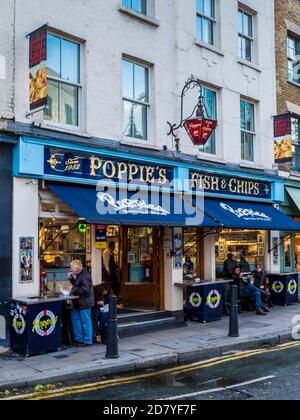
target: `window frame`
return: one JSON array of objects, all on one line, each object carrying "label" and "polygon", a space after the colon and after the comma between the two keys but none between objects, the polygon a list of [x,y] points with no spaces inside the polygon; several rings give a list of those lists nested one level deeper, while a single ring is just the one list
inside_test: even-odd
[{"label": "window frame", "polygon": [[212,23],[212,43],[208,42],[203,39],[203,33],[199,38],[198,30],[197,33],[197,39],[206,44],[214,46],[216,45],[216,26],[217,22],[216,15],[216,0],[209,0],[212,2],[213,8],[214,16],[210,16],[204,13],[199,11],[196,3],[196,15],[197,23],[196,27],[198,27],[198,19],[204,20],[208,21]]},{"label": "window frame", "polygon": [[[72,43],[77,44],[79,48],[78,59],[79,60],[78,64],[79,82],[71,82],[67,80],[47,74],[47,80],[58,83],[59,87],[59,108],[61,101],[61,85],[64,84],[70,86],[76,87],[78,92],[77,103],[77,111],[78,125],[66,124],[48,119],[45,116],[45,111],[43,114],[43,124],[50,127],[55,128],[60,128],[64,130],[74,131],[78,132],[82,131],[83,125],[83,82],[82,84],[83,76],[83,42],[76,39],[71,36],[67,36],[58,32],[50,31],[47,34]],[[62,49],[60,52],[60,61],[62,58]]]},{"label": "window frame", "polygon": [[[150,142],[150,126],[149,121],[151,117],[151,106],[152,108],[151,99],[151,66],[144,63],[125,56],[123,56],[121,61],[122,71],[122,137],[123,141],[128,141],[134,143],[139,143],[145,145]],[[123,74],[123,62],[126,61],[136,66],[141,66],[147,70],[147,80],[148,84],[147,88],[148,96],[148,101],[142,101],[131,98],[123,94],[123,81],[124,83]],[[137,137],[126,136],[125,131],[124,122],[125,124],[125,111],[124,102],[129,102],[132,104],[136,104],[140,106],[146,106],[146,137],[145,139],[135,138]]]},{"label": "window frame", "polygon": [[[215,136],[215,142],[214,146],[215,150],[215,153],[206,152],[205,150],[201,150],[202,147],[205,148],[205,146],[200,146],[199,149],[199,155],[204,156],[216,158],[218,155],[219,150],[218,147],[218,140],[217,142],[218,134],[218,126],[217,126],[213,133]],[[215,101],[216,115],[211,117],[214,119],[218,120],[218,116],[219,104],[218,105],[219,98],[219,93],[218,89],[203,85],[203,90],[207,90],[215,93]]]},{"label": "window frame", "polygon": [[[289,53],[289,39],[292,39],[296,44],[295,52],[300,58],[300,38],[298,38],[295,36],[289,33],[288,32],[287,41],[287,56],[288,66],[287,73],[288,71],[287,77],[289,82],[296,84],[300,86],[300,75],[299,73],[298,80],[297,82],[294,78],[294,60],[290,58]],[[289,67],[289,63],[292,63],[293,67],[293,76],[291,80],[289,76],[290,74]],[[300,60],[299,58],[299,62],[300,64]]]},{"label": "window frame", "polygon": [[243,40],[250,41],[250,61],[247,57],[242,57],[240,47],[239,48],[239,58],[243,60],[245,60],[249,62],[253,62],[254,54],[254,39],[255,41],[254,34],[254,15],[243,9],[244,8],[239,7],[238,10],[238,22],[239,20],[239,14],[241,13],[250,17],[251,19],[251,29],[252,35],[250,36],[244,33],[239,31],[239,24],[238,27],[238,39],[239,41],[241,37]]},{"label": "window frame", "polygon": [[[292,145],[295,150],[292,162],[292,170],[295,172],[299,173],[300,171],[300,153],[297,155],[296,153],[297,149],[300,151],[300,116],[295,114],[293,114],[291,115],[292,129]],[[293,119],[298,121],[298,130],[297,134],[298,138],[296,141],[295,134]],[[295,158],[298,160],[299,164],[299,165],[296,166],[296,163]]]},{"label": "window frame", "polygon": [[[241,161],[244,162],[251,163],[255,163],[256,159],[256,141],[257,135],[256,130],[257,126],[256,115],[257,110],[256,103],[253,102],[246,99],[240,98],[240,130],[241,136],[240,134],[241,142]],[[253,123],[254,127],[254,131],[247,130],[242,128],[242,122],[241,103],[243,102],[249,104],[253,106],[253,116],[254,120]],[[253,160],[245,159],[243,155],[243,151],[242,136],[245,134],[249,134],[252,136],[253,144]]]},{"label": "window frame", "polygon": [[[122,0],[121,4],[122,4],[123,7],[125,7],[130,10],[134,12],[142,15],[143,16],[150,16],[150,10],[151,8],[149,4],[149,0],[143,0],[141,1],[145,1],[145,13],[139,11],[133,8],[132,4],[133,0]],[[125,5],[126,1],[130,1],[131,2],[131,6]]]}]

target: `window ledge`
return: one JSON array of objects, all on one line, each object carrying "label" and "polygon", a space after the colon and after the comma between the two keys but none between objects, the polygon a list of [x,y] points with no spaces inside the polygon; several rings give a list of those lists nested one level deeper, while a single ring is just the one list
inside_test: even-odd
[{"label": "window ledge", "polygon": [[237,62],[240,64],[250,68],[260,73],[262,72],[262,68],[256,64],[252,62],[239,58],[238,57]]},{"label": "window ledge", "polygon": [[216,156],[208,154],[202,153],[201,152],[197,155],[197,159],[200,160],[210,161],[221,164],[226,165],[228,162],[226,160],[219,158]]},{"label": "window ledge", "polygon": [[161,148],[147,143],[147,141],[145,141],[145,144],[131,140],[122,140],[121,142],[120,140],[120,145],[128,146],[133,147],[152,150],[158,151],[161,151]]},{"label": "window ledge", "polygon": [[39,124],[40,128],[41,128],[53,131],[57,131],[70,134],[74,134],[89,138],[92,136],[86,132],[83,131],[79,128],[74,127],[66,128],[68,127],[52,124],[46,122],[42,122]]},{"label": "window ledge", "polygon": [[160,22],[156,19],[152,17],[145,15],[144,15],[124,6],[119,6],[119,11],[124,14],[132,18],[134,18],[142,22],[150,25],[157,28],[160,27]]},{"label": "window ledge", "polygon": [[225,55],[225,53],[220,49],[213,45],[211,45],[202,41],[198,39],[197,38],[194,42],[197,46],[208,50],[213,52],[220,56],[224,57]]},{"label": "window ledge", "polygon": [[295,179],[299,181],[300,175],[300,171],[298,171],[292,170],[290,173],[290,179]]},{"label": "window ledge", "polygon": [[296,82],[289,80],[288,79],[288,83],[299,88],[300,88],[300,84],[299,84]]},{"label": "window ledge", "polygon": [[261,170],[260,171],[265,169],[264,166],[256,164],[257,163],[254,163],[246,161],[242,161],[240,164],[241,169],[242,168],[245,168],[257,170]]}]

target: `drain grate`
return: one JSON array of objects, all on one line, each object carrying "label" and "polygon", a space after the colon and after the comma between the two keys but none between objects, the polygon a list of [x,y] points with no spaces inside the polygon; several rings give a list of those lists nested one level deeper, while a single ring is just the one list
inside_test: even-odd
[{"label": "drain grate", "polygon": [[70,357],[67,355],[56,355],[58,356],[54,356],[54,358],[59,359],[65,359]]}]

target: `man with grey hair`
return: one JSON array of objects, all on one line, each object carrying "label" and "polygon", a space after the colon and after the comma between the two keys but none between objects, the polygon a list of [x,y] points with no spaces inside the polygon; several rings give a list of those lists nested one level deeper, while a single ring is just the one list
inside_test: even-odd
[{"label": "man with grey hair", "polygon": [[73,296],[78,296],[78,299],[73,302],[74,309],[73,307],[71,318],[72,318],[73,333],[75,345],[82,347],[88,346],[93,344],[93,333],[91,309],[94,305],[94,295],[92,279],[90,274],[87,270],[83,268],[82,262],[79,260],[74,260],[71,264],[71,271],[68,275],[69,280],[73,286],[70,293]]}]

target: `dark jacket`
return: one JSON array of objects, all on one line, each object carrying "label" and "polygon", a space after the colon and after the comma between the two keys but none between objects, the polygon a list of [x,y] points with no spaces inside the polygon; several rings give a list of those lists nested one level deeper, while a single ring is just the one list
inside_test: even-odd
[{"label": "dark jacket", "polygon": [[77,277],[76,279],[73,278],[70,280],[73,286],[70,294],[73,296],[79,296],[79,298],[73,302],[75,309],[88,309],[94,307],[94,293],[92,279],[90,274],[85,268]]},{"label": "dark jacket", "polygon": [[259,288],[263,287],[266,289],[268,289],[268,281],[266,273],[262,271],[263,272],[259,272],[255,270],[252,274],[254,278],[254,283],[255,287]]}]

